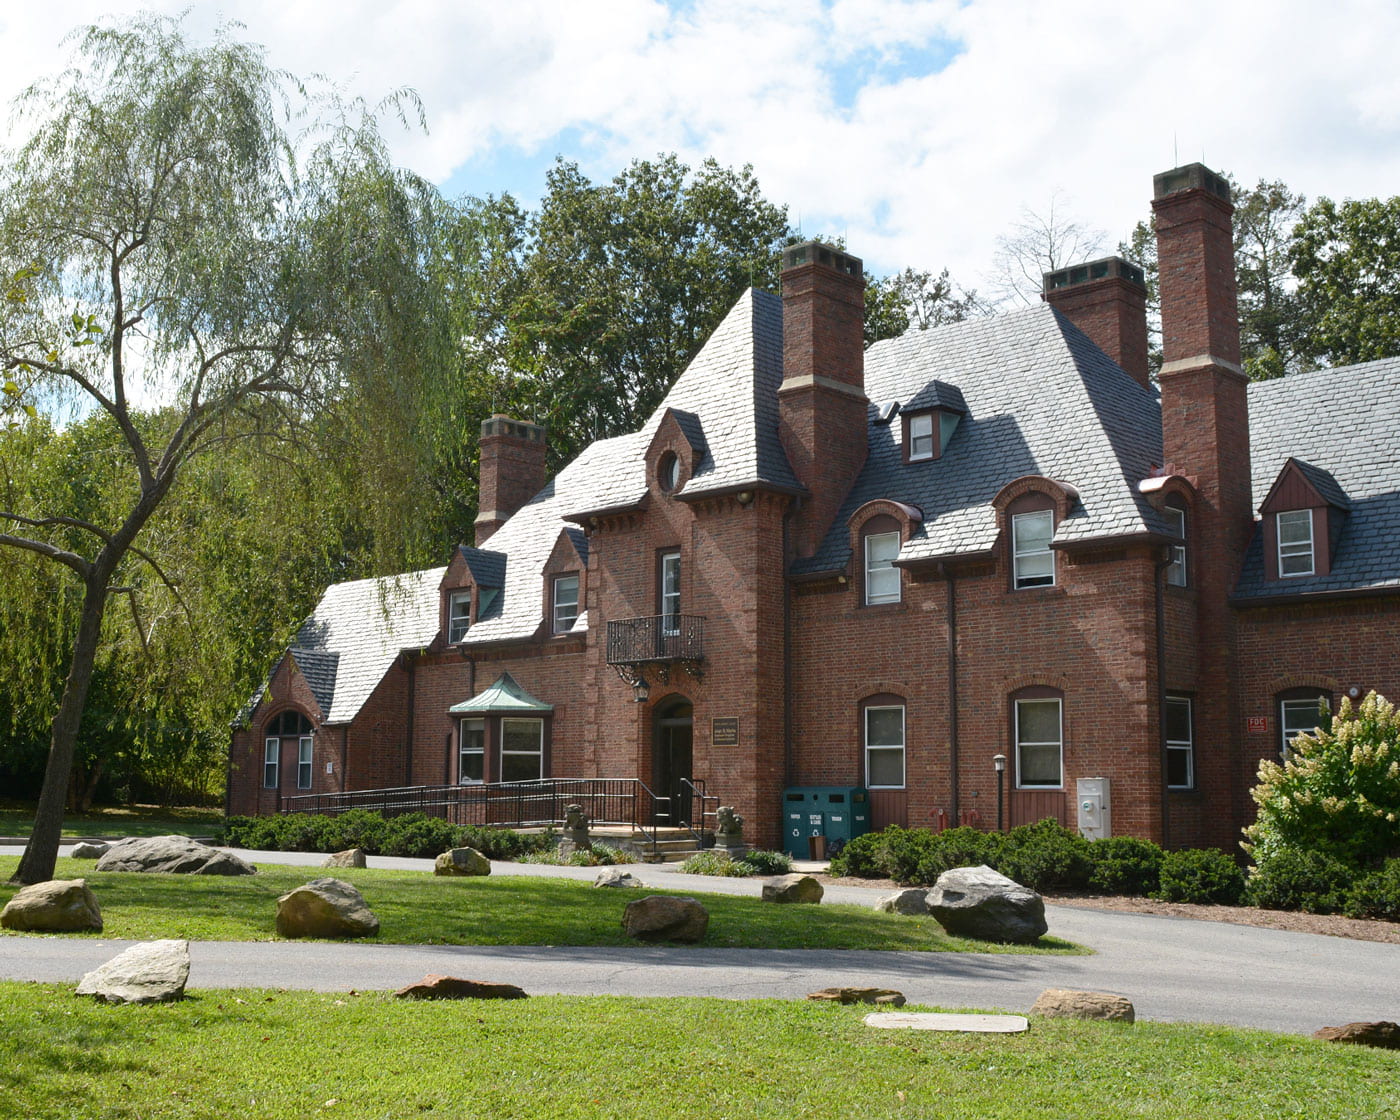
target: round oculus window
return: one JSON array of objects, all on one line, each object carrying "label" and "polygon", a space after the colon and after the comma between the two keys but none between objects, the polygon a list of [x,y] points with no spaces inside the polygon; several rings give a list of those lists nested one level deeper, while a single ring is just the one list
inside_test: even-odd
[{"label": "round oculus window", "polygon": [[679,485],[680,481],[681,465],[678,456],[673,452],[668,451],[663,454],[658,463],[657,473],[659,485],[663,491],[668,493],[674,491]]}]

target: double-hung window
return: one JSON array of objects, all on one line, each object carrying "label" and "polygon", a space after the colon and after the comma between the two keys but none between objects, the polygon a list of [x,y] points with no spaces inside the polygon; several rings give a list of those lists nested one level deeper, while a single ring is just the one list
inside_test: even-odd
[{"label": "double-hung window", "polygon": [[1190,698],[1167,696],[1165,704],[1165,734],[1167,753],[1167,787],[1174,789],[1194,789],[1194,761],[1192,703]]},{"label": "double-hung window", "polygon": [[1182,587],[1187,586],[1186,514],[1184,510],[1168,504],[1162,511],[1174,530],[1174,534],[1182,543],[1171,545],[1171,561],[1166,570],[1166,581],[1168,585]]},{"label": "double-hung window", "polygon": [[449,598],[448,644],[456,644],[464,641],[470,625],[471,591],[453,592]]},{"label": "double-hung window", "polygon": [[1017,784],[1019,788],[1059,788],[1062,784],[1062,751],[1063,743],[1061,701],[1057,699],[1026,699],[1015,701],[1014,707]]},{"label": "double-hung window", "polygon": [[1328,697],[1318,694],[1309,696],[1284,699],[1280,702],[1280,714],[1281,754],[1285,759],[1289,757],[1294,739],[1301,734],[1311,735],[1321,726],[1326,726],[1330,721]]},{"label": "double-hung window", "polygon": [[310,789],[312,785],[313,743],[312,737],[308,735],[298,737],[298,756],[297,789]]},{"label": "double-hung window", "polygon": [[680,632],[681,594],[681,555],[678,551],[663,554],[660,559],[660,602],[663,634],[675,635]]},{"label": "double-hung window", "polygon": [[866,707],[864,711],[866,768],[866,785],[871,788],[905,788],[905,708],[901,705]]},{"label": "double-hung window", "polygon": [[274,789],[278,787],[279,781],[279,766],[280,738],[268,736],[265,740],[263,784],[264,788]]},{"label": "double-hung window", "polygon": [[900,532],[868,534],[864,539],[865,547],[865,602],[869,605],[900,602],[901,598],[901,572],[893,566],[900,547]]},{"label": "double-hung window", "polygon": [[543,776],[543,721],[538,719],[501,719],[501,761],[502,781],[508,782],[538,780]]},{"label": "double-hung window", "polygon": [[908,457],[910,461],[926,460],[934,458],[934,415],[930,413],[919,413],[907,417],[908,431]]},{"label": "double-hung window", "polygon": [[568,575],[555,578],[553,582],[553,613],[552,632],[556,634],[566,633],[573,628],[579,613],[579,575]]},{"label": "double-hung window", "polygon": [[1311,509],[1279,512],[1276,516],[1276,523],[1278,546],[1278,573],[1283,578],[1311,575],[1315,569],[1312,523],[1313,517]]},{"label": "double-hung window", "polygon": [[1012,515],[1014,585],[1017,589],[1055,585],[1054,557],[1050,545],[1054,533],[1053,513],[1050,509]]},{"label": "double-hung window", "polygon": [[485,743],[485,720],[481,718],[463,718],[459,725],[459,784],[479,784],[484,781]]}]

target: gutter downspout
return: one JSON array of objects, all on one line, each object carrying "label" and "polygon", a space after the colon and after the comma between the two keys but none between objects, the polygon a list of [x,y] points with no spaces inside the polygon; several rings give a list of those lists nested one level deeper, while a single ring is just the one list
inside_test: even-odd
[{"label": "gutter downspout", "polygon": [[405,724],[404,786],[412,786],[412,768],[414,737],[414,712],[416,705],[416,656],[412,654],[405,654],[405,662],[408,678],[408,701]]},{"label": "gutter downspout", "polygon": [[1166,686],[1165,679],[1165,661],[1166,651],[1164,615],[1165,573],[1172,561],[1171,548],[1165,548],[1161,557],[1154,565],[1154,595],[1155,603],[1158,733],[1162,846],[1167,849],[1170,845],[1170,810],[1168,784],[1169,780],[1167,734],[1165,720]]},{"label": "gutter downspout", "polygon": [[[792,785],[793,777],[793,677],[792,654],[792,618],[790,564],[791,520],[801,507],[802,499],[796,495],[782,516],[783,642],[783,783],[784,789]],[[779,810],[780,825],[782,807],[780,803]]]},{"label": "gutter downspout", "polygon": [[946,581],[947,649],[948,677],[948,715],[951,821],[954,826],[960,823],[959,811],[960,803],[960,751],[959,746],[957,620],[955,579],[941,561],[938,566],[939,573]]}]

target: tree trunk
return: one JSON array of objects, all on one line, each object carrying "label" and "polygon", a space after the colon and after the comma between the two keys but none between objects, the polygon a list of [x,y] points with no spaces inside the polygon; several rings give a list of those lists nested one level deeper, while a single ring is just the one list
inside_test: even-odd
[{"label": "tree trunk", "polygon": [[11,882],[28,884],[52,880],[59,848],[66,800],[79,729],[92,676],[113,565],[95,565],[87,580],[78,631],[60,705],[52,726],[51,748],[31,836]]}]

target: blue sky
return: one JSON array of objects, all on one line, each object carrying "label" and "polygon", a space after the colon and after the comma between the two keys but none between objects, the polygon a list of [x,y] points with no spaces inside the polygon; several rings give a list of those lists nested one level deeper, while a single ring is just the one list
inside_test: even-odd
[{"label": "blue sky", "polygon": [[[805,230],[842,234],[873,271],[948,267],[963,284],[986,288],[996,245],[1025,209],[1043,212],[1051,203],[1104,234],[1108,249],[1146,214],[1153,173],[1198,158],[1247,182],[1279,177],[1309,197],[1391,195],[1400,181],[1400,73],[1392,54],[1400,38],[1400,7],[1391,0],[1182,0],[1163,6],[1108,0],[773,0],[508,0],[226,0],[192,8],[190,28],[208,28],[220,16],[243,22],[246,38],[265,44],[272,62],[302,76],[316,72],[371,101],[407,85],[423,98],[430,133],[392,133],[396,157],[453,195],[510,192],[533,202],[556,155],[575,160],[594,178],[608,178],[632,159],[674,150],[691,164],[711,155],[727,165],[752,164],[768,198],[786,204]],[[76,25],[137,8],[87,0],[53,0],[43,5],[8,5],[0,18],[0,95],[6,99],[67,57],[57,42]],[[174,13],[189,0],[148,0],[142,7]]]}]

